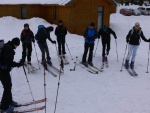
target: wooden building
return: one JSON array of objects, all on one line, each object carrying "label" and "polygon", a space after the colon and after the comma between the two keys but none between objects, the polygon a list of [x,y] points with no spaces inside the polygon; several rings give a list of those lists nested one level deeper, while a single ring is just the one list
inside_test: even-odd
[{"label": "wooden building", "polygon": [[39,4],[18,4],[14,5],[10,4],[5,4],[5,5],[0,3],[0,17],[7,16],[11,16],[15,17],[19,19],[28,19],[34,17],[39,17],[44,19],[52,24],[57,24],[59,19],[63,20],[64,24],[67,28],[69,32],[77,34],[83,34],[84,31],[87,26],[88,25],[92,22],[94,22],[98,31],[102,25],[106,25],[109,26],[109,22],[110,16],[111,13],[115,13],[116,9],[116,5],[114,1],[112,0],[70,0],[69,2],[64,5],[50,4],[43,5]]}]

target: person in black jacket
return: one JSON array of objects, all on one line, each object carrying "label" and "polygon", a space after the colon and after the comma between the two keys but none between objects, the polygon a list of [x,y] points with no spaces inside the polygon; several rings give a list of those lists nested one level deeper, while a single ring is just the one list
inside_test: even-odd
[{"label": "person in black jacket", "polygon": [[53,28],[54,27],[50,26],[46,28],[45,27],[44,25],[40,25],[39,24],[37,33],[35,37],[39,46],[40,49],[42,53],[42,63],[43,65],[45,61],[46,63],[45,55],[45,51],[47,55],[47,63],[50,65],[52,65],[51,59],[48,48],[46,40],[47,38],[51,43],[56,44],[56,43],[55,39],[54,42],[50,37],[50,32],[54,31],[53,30]]},{"label": "person in black jacket", "polygon": [[146,42],[150,42],[150,39],[146,39],[141,28],[140,27],[140,23],[138,22],[137,21],[132,29],[131,29],[126,37],[126,41],[129,45],[128,46],[128,54],[126,58],[125,66],[128,70],[129,66],[129,61],[132,54],[132,56],[130,66],[132,70],[134,67],[135,57],[140,43],[139,40],[140,42],[140,37]]},{"label": "person in black jacket", "polygon": [[58,24],[55,30],[55,34],[57,37],[58,48],[58,52],[59,56],[63,55],[63,57],[66,53],[65,48],[65,37],[67,33],[66,27],[64,27],[62,20],[59,20]]},{"label": "person in black jacket", "polygon": [[[93,66],[93,61],[92,63],[93,57],[94,44],[96,37],[97,39],[97,30],[93,27],[96,25],[92,22],[86,29],[84,33],[85,42],[84,47],[84,53],[82,59],[82,64],[87,67],[88,67],[88,64],[92,66]],[[88,51],[89,49],[89,53],[88,62],[86,62],[86,58]]]},{"label": "person in black jacket", "polygon": [[22,52],[22,58],[20,62],[24,64],[26,56],[27,56],[27,60],[28,62],[26,63],[31,64],[31,60],[32,46],[32,41],[34,43],[35,42],[34,37],[34,35],[32,31],[30,30],[29,25],[27,22],[25,25],[24,23],[24,28],[21,33],[21,38],[19,39],[21,39],[23,51]]},{"label": "person in black jacket", "polygon": [[[110,35],[112,34],[116,40],[117,38],[116,33],[110,28],[106,26],[104,26],[99,30],[98,35],[99,40],[101,35],[102,45],[103,49],[102,50],[102,60],[104,63],[105,57],[105,55],[108,55],[110,50],[110,43],[111,39]],[[106,50],[106,54],[105,52]]]},{"label": "person in black jacket", "polygon": [[19,67],[23,65],[21,63],[17,63],[12,60],[14,60],[14,56],[15,54],[14,49],[15,49],[20,45],[20,41],[19,38],[14,38],[10,41],[9,41],[5,44],[4,45],[3,50],[2,48],[0,67],[0,80],[2,84],[4,89],[2,98],[1,100],[0,113],[11,113],[13,112],[13,108],[9,108],[9,106],[15,106],[13,107],[17,106],[17,103],[13,101],[12,96],[11,87],[12,89],[12,84],[10,74],[11,68],[15,67]]}]

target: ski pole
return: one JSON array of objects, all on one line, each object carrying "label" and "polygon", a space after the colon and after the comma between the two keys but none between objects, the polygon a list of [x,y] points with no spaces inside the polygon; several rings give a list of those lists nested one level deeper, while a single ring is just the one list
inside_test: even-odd
[{"label": "ski pole", "polygon": [[[45,100],[46,98],[46,67],[44,67],[44,90]],[[46,100],[45,102],[45,113],[46,113]],[[46,65],[46,61],[45,59],[44,65]]]},{"label": "ski pole", "polygon": [[70,55],[73,61],[73,58],[71,54],[68,46],[66,42],[66,45],[70,54]]},{"label": "ski pole", "polygon": [[57,47],[55,43],[56,53],[57,51],[58,60],[59,62],[59,59]]},{"label": "ski pole", "polygon": [[93,56],[94,58],[95,56],[98,45],[99,41],[99,39],[98,39],[96,47],[95,52]]},{"label": "ski pole", "polygon": [[[29,82],[25,69],[24,65],[23,64],[23,68],[26,78],[30,91],[32,98],[36,109],[36,105],[33,95]],[[39,111],[37,110],[36,110],[37,112]]]},{"label": "ski pole", "polygon": [[74,62],[75,64],[74,69],[70,69],[70,71],[75,71],[77,62],[77,58],[78,58],[76,55],[76,61]]},{"label": "ski pole", "polygon": [[40,68],[39,62],[36,50],[35,43],[33,43],[34,45],[34,47],[36,55],[37,61],[39,66],[39,70]]},{"label": "ski pole", "polygon": [[63,70],[64,66],[63,59],[61,58],[60,69],[59,73],[60,71],[59,76],[58,85],[56,98],[55,106],[54,113],[56,112],[57,102],[58,94],[59,90],[60,80],[61,71]]},{"label": "ski pole", "polygon": [[118,55],[117,46],[117,42],[115,38],[116,47],[117,59],[117,63],[118,61]]},{"label": "ski pole", "polygon": [[147,73],[149,73],[148,70],[149,64],[149,60],[150,48],[150,41],[149,43],[149,47],[148,56],[148,60],[147,69]]},{"label": "ski pole", "polygon": [[122,72],[122,70],[124,63],[125,56],[127,48],[128,43],[127,42],[124,55],[122,64],[120,72],[121,70]]}]

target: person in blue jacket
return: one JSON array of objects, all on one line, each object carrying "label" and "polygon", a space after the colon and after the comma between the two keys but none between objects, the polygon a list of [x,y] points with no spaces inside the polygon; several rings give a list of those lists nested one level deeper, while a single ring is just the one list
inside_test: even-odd
[{"label": "person in blue jacket", "polygon": [[[92,66],[93,66],[93,65],[92,61],[93,57],[94,44],[95,40],[97,37],[97,30],[93,27],[96,25],[92,22],[86,29],[84,33],[85,42],[84,47],[84,53],[82,59],[82,64],[87,67],[88,67],[88,64]],[[88,62],[86,62],[86,58],[88,51],[89,50]]]}]

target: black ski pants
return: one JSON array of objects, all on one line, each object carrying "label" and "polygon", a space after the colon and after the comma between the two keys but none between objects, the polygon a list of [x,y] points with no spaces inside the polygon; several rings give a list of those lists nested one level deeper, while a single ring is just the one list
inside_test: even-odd
[{"label": "black ski pants", "polygon": [[65,37],[57,37],[58,49],[59,55],[66,54],[65,49]]},{"label": "black ski pants", "polygon": [[1,108],[0,109],[5,110],[7,110],[8,109],[10,104],[11,104],[12,100],[12,91],[11,93],[12,84],[10,74],[7,70],[8,69],[0,69],[0,80],[2,84],[4,89],[3,94],[1,101]]},{"label": "black ski pants", "polygon": [[47,43],[43,44],[44,43],[38,43],[40,49],[42,53],[42,62],[46,61],[45,60],[45,53],[46,51],[47,59],[48,60],[52,59],[50,57],[50,56],[48,48]]},{"label": "black ski pants", "polygon": [[23,48],[22,55],[22,61],[26,62],[25,61],[27,55],[27,60],[30,61],[31,61],[31,57],[32,49],[32,44],[27,44],[29,45],[23,45],[22,48]]},{"label": "black ski pants", "polygon": [[82,58],[82,62],[86,62],[86,57],[89,49],[89,54],[88,61],[92,61],[93,57],[94,43],[90,44],[89,44],[85,42],[84,49],[84,53]]},{"label": "black ski pants", "polygon": [[[102,41],[102,56],[105,56],[107,54],[108,56],[110,49],[110,41],[104,42],[106,41]],[[107,53],[105,53],[106,49],[107,46]]]}]

